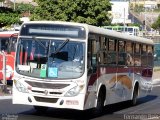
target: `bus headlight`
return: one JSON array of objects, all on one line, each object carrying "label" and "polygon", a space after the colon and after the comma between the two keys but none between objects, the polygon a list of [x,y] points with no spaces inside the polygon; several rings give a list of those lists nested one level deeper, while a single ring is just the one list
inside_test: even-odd
[{"label": "bus headlight", "polygon": [[19,92],[28,93],[28,90],[27,89],[23,84],[16,80],[14,80],[14,84],[17,89]]},{"label": "bus headlight", "polygon": [[73,88],[68,91],[64,96],[67,97],[72,97],[78,95],[80,91],[80,87],[78,86],[77,86]]}]

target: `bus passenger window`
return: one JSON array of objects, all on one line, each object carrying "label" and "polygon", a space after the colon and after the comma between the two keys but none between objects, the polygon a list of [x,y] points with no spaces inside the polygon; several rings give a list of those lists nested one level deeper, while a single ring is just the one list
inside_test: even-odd
[{"label": "bus passenger window", "polygon": [[153,56],[153,47],[152,46],[148,46],[148,66],[153,66],[153,59],[154,61]]},{"label": "bus passenger window", "polygon": [[16,47],[16,43],[17,39],[16,41],[17,38],[13,38],[12,40],[11,47],[11,51],[15,52]]},{"label": "bus passenger window", "polygon": [[141,66],[141,58],[140,54],[141,56],[140,49],[140,44],[136,43],[138,44],[135,44],[134,51],[135,55],[134,53],[134,65],[137,66]]},{"label": "bus passenger window", "polygon": [[147,53],[147,49],[146,45],[143,45],[142,48],[142,53],[141,51],[142,55],[145,55]]},{"label": "bus passenger window", "polygon": [[126,62],[127,66],[133,66],[134,64],[133,58],[132,58],[131,54],[127,53],[126,58]]},{"label": "bus passenger window", "polygon": [[99,41],[100,45],[100,50],[104,50],[105,48],[105,37],[100,37],[99,39],[100,43]]},{"label": "bus passenger window", "polygon": [[132,54],[133,52],[133,44],[130,42],[126,42],[126,52]]},{"label": "bus passenger window", "polygon": [[126,43],[126,65],[129,66],[133,66],[134,64],[133,51],[133,43],[128,41]]},{"label": "bus passenger window", "polygon": [[125,57],[126,59],[125,48],[125,42],[123,41],[118,41],[118,65],[125,65],[125,60],[126,62]]},{"label": "bus passenger window", "polygon": [[153,50],[152,46],[148,46],[148,52],[147,50],[148,54],[149,55],[153,55]]},{"label": "bus passenger window", "polygon": [[1,39],[1,51],[6,51],[8,47],[7,48],[8,44],[8,40],[6,39]]},{"label": "bus passenger window", "polygon": [[141,57],[142,65],[143,66],[147,66],[147,60],[148,62],[147,55],[147,46],[146,45],[142,45]]},{"label": "bus passenger window", "polygon": [[134,54],[135,53],[136,54],[140,54],[140,45],[139,44],[135,44]]},{"label": "bus passenger window", "polygon": [[116,58],[117,54],[116,49],[116,40],[109,40],[108,47],[108,54],[106,56],[107,64],[113,64],[111,65],[115,64],[116,66]]},{"label": "bus passenger window", "polygon": [[98,52],[98,62],[101,64],[105,64],[105,56],[106,46],[105,41],[106,43],[105,38],[106,37],[100,37],[99,40],[100,46],[100,50]]},{"label": "bus passenger window", "polygon": [[119,49],[119,52],[124,52],[125,50],[125,48],[124,43],[125,45],[124,41],[119,41],[119,47],[118,45]]}]

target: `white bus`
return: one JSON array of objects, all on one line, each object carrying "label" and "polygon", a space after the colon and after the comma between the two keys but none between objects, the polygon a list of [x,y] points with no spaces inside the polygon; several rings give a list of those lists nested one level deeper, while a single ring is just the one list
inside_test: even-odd
[{"label": "white bus", "polygon": [[93,108],[97,113],[104,109],[102,107],[106,105],[129,100],[134,104],[136,104],[136,98],[149,92],[152,88],[151,81],[152,83],[153,53],[153,41],[148,39],[128,35],[85,24],[68,22],[53,21],[31,21],[22,25],[18,38],[15,66],[13,88],[13,104],[20,104],[33,105],[37,111],[47,110],[47,107],[75,109],[82,110]]},{"label": "white bus", "polygon": [[127,34],[130,35],[139,36],[140,35],[140,31],[138,26],[104,26],[103,28],[116,31],[118,32],[122,32]]}]

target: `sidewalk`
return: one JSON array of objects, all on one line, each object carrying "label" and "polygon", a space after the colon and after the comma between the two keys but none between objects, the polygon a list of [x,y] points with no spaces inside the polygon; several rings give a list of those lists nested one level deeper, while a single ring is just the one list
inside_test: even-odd
[{"label": "sidewalk", "polygon": [[8,99],[12,99],[12,91],[11,93],[12,89],[11,91],[12,87],[10,86],[6,86],[2,84],[0,84],[0,100]]}]

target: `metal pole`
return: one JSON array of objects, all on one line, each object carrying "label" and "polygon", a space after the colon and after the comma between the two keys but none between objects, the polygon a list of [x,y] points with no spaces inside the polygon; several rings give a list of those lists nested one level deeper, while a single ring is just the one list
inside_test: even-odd
[{"label": "metal pole", "polygon": [[6,85],[6,58],[5,53],[6,52],[2,51],[3,55],[3,85]]},{"label": "metal pole", "polygon": [[15,6],[16,0],[14,0],[14,12],[15,10]]},{"label": "metal pole", "polygon": [[123,30],[125,33],[125,7],[124,10],[124,30]]},{"label": "metal pole", "polygon": [[146,36],[146,6],[145,9],[145,17],[144,15],[145,19],[144,22],[145,20],[144,24],[145,23],[144,25],[145,34]]}]

